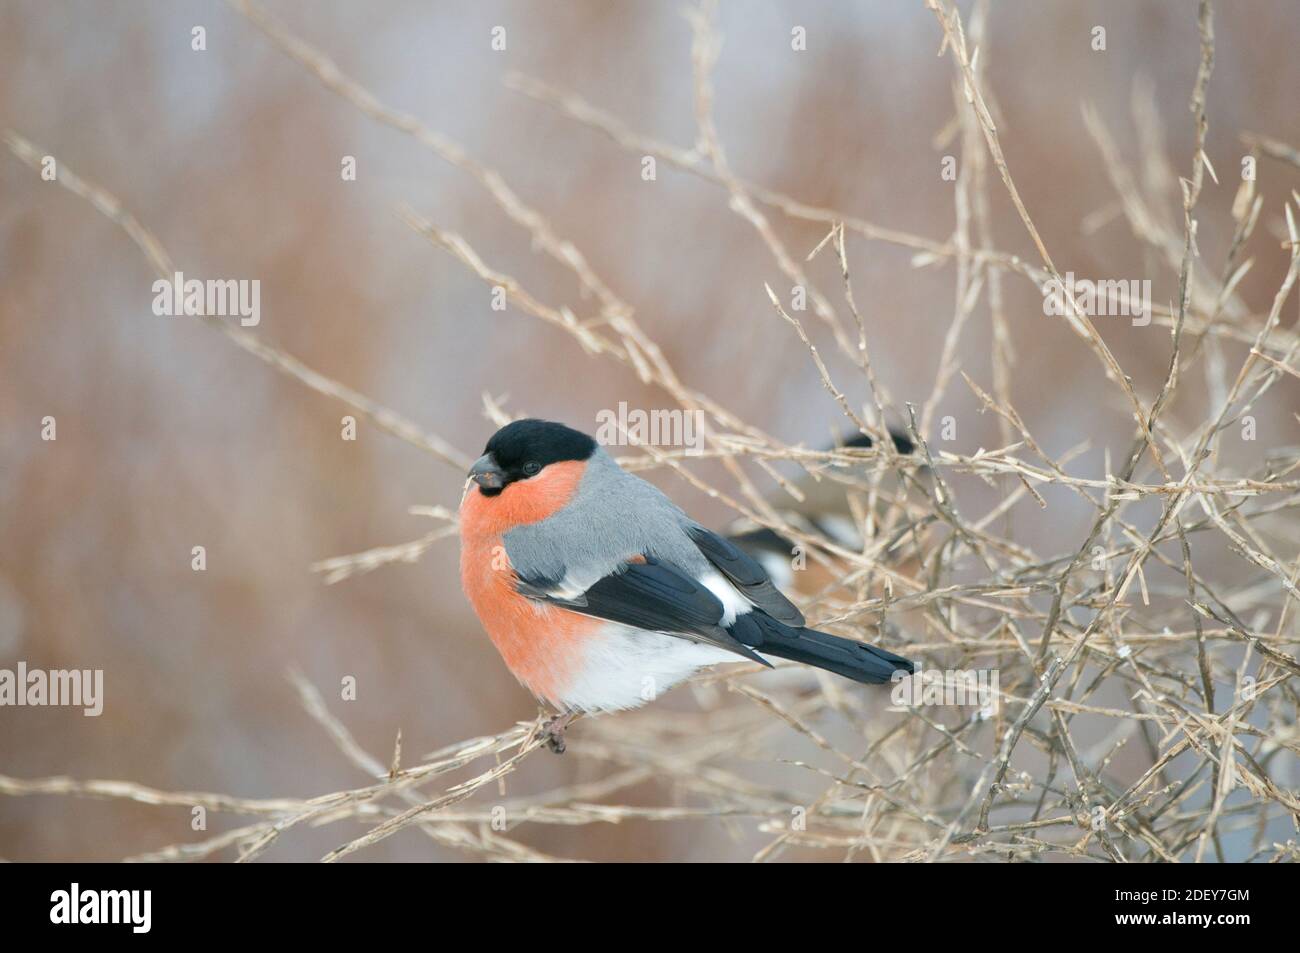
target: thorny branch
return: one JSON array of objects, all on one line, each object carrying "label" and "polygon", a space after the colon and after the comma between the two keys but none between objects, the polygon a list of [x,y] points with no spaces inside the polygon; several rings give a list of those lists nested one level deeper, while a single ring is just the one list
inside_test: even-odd
[{"label": "thorny branch", "polygon": [[[690,11],[696,142],[684,148],[641,133],[574,93],[513,73],[506,84],[626,150],[714,184],[785,278],[808,288],[818,326],[807,327],[767,288],[777,317],[795,329],[791,360],[807,361],[854,430],[874,436],[875,448],[818,450],[782,443],[681,379],[620,294],[498,171],[416,117],[388,107],[325,54],[248,0],[231,5],[290,59],[363,115],[400,131],[461,172],[554,263],[569,272],[597,313],[581,319],[567,303],[546,302],[459,236],[409,207],[398,211],[407,225],[482,281],[503,288],[518,312],[575,339],[592,359],[610,359],[709,421],[706,453],[696,458],[648,446],[622,460],[631,469],[667,468],[698,490],[808,549],[836,577],[804,605],[817,624],[904,650],[931,669],[999,671],[995,705],[972,709],[895,705],[789,665],[768,673],[748,665],[713,671],[692,683],[701,711],[685,715],[659,710],[583,722],[571,755],[599,767],[598,777],[533,795],[508,795],[510,778],[541,747],[541,720],[451,745],[403,767],[399,743],[391,760],[364,751],[310,683],[291,676],[301,702],[365,782],[313,798],[239,798],[211,792],[158,790],[126,781],[0,778],[0,795],[87,797],[228,814],[243,821],[206,839],[140,854],[138,860],[257,859],[303,825],[339,830],[335,861],[403,832],[420,833],[439,848],[503,862],[559,860],[526,844],[530,826],[711,821],[763,834],[760,862],[797,850],[869,860],[1040,859],[1047,855],[1106,862],[1223,858],[1224,835],[1237,832],[1251,844],[1245,859],[1297,860],[1296,842],[1271,839],[1274,819],[1300,826],[1300,800],[1284,781],[1300,750],[1295,707],[1300,452],[1284,448],[1245,473],[1219,450],[1220,438],[1286,376],[1300,376],[1300,334],[1282,320],[1300,265],[1294,210],[1285,202],[1287,270],[1266,312],[1254,315],[1238,289],[1265,199],[1246,188],[1235,205],[1231,249],[1218,271],[1202,259],[1200,199],[1208,170],[1206,94],[1214,62],[1211,5],[1199,4],[1200,60],[1190,100],[1195,146],[1185,176],[1174,183],[1159,130],[1144,130],[1143,177],[1130,173],[1096,109],[1083,114],[1126,222],[1177,280],[1177,299],[1151,322],[1172,332],[1168,366],[1148,402],[1075,300],[1066,321],[1123,396],[1137,433],[1118,470],[1090,471],[1076,462],[1085,445],[1051,457],[1011,401],[1015,362],[1005,284],[1061,280],[1057,266],[1012,177],[987,80],[989,4],[977,2],[968,26],[944,0],[926,0],[952,64],[962,159],[952,235],[935,239],[807,203],[748,180],[731,165],[716,128],[712,74],[721,52],[712,2]],[[873,315],[858,308],[849,269],[860,242],[908,248],[918,269],[953,263],[955,306],[931,393],[920,415],[896,405],[875,377],[869,354]],[[342,401],[403,440],[463,471],[467,456],[396,412],[308,367],[260,337],[218,319],[203,318],[238,347],[322,394]],[[832,482],[860,500],[862,550],[786,519],[755,480],[767,475],[794,495],[792,475]],[[1003,446],[960,454],[937,446],[930,430],[939,400],[957,373],[998,420]],[[1087,533],[1044,554],[1012,534],[1011,511],[1027,498],[1051,516],[1047,487],[1068,491],[1093,513]],[[451,500],[415,511],[442,521],[422,538],[318,563],[329,583],[421,555],[456,530]],[[112,195],[59,164],[58,183],[122,228],[160,278],[176,270],[162,243]],[[1039,262],[993,247],[991,167]],[[1199,361],[1212,382],[1213,416],[1195,428],[1178,423],[1179,384]],[[854,335],[805,267],[825,245],[833,246]],[[993,346],[992,381],[960,366],[958,338],[977,331],[982,314]],[[827,237],[806,256],[792,252],[780,219],[822,223]],[[1295,147],[1255,132],[1240,137],[1256,153],[1300,168]],[[977,481],[1003,488],[1004,499],[987,513],[972,513],[962,487]],[[1237,559],[1231,585],[1196,564],[1213,542]],[[901,456],[885,437],[886,416],[909,420],[919,452]],[[827,334],[862,379],[837,382],[816,341]],[[670,807],[610,802],[650,782],[676,799]],[[45,152],[12,130],[3,139],[17,159],[37,170]],[[1125,745],[1143,745],[1146,768],[1135,778],[1114,764]],[[735,488],[711,484],[696,471],[701,461],[722,460]],[[1181,219],[1164,217],[1151,190],[1181,196]],[[807,760],[774,761],[776,743],[801,745]],[[1235,352],[1242,363],[1227,381],[1213,370]],[[1149,126],[1161,117],[1134,101]],[[770,768],[753,781],[747,763]]]}]

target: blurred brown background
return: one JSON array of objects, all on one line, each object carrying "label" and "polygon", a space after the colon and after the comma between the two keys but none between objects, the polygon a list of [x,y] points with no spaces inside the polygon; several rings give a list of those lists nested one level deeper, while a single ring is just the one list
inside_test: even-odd
[{"label": "blurred brown background", "polygon": [[[121,232],[90,207],[0,153],[0,666],[104,668],[107,699],[102,718],[67,709],[0,709],[0,774],[126,778],[159,788],[305,797],[362,781],[300,707],[283,673],[298,666],[367,748],[386,761],[399,726],[409,756],[535,716],[537,706],[506,672],[458,590],[456,541],[438,543],[424,558],[327,587],[307,567],[322,558],[416,538],[431,528],[407,506],[458,503],[459,474],[362,421],[357,442],[339,440],[342,407],[271,371],[192,319],[151,314],[153,274]],[[115,194],[159,237],[187,275],[261,279],[261,335],[322,372],[400,410],[473,456],[491,431],[480,394],[509,395],[506,408],[592,428],[599,408],[672,404],[519,311],[492,312],[486,286],[400,221],[400,204],[457,233],[546,302],[587,312],[570,275],[536,252],[472,179],[342,101],[222,2],[118,3],[0,0],[0,120]],[[639,131],[687,148],[694,140],[689,26],[672,3],[309,3],[275,0],[267,8],[390,106],[412,113],[503,174],[636,310],[683,379],[782,439],[821,443],[844,424],[795,335],[771,312],[762,283],[787,284],[749,225],[727,210],[725,190],[659,163],[657,182],[641,181],[639,157],[502,85],[513,70],[574,90]],[[953,230],[952,183],[941,181],[935,140],[953,116],[951,59],[938,59],[940,28],[921,3],[723,4],[714,114],[737,174],[803,199],[944,242]],[[1129,101],[1140,78],[1151,81],[1175,170],[1188,175],[1193,131],[1187,106],[1199,52],[1192,2],[994,3],[985,52],[1011,172],[1058,265],[1081,276],[1151,276],[1157,305],[1175,298],[1175,278],[1134,241],[1121,217],[1085,236],[1081,221],[1115,199],[1079,111],[1092,102],[1132,162],[1138,147]],[[1220,177],[1201,197],[1201,251],[1216,274],[1229,240],[1244,130],[1300,141],[1300,22],[1291,1],[1220,4],[1207,152]],[[1088,461],[1099,472],[1103,448],[1127,446],[1132,426],[1093,359],[1021,279],[1004,282],[1019,363],[1012,393],[1029,426],[1052,453],[1092,438]],[[924,403],[953,311],[952,265],[912,269],[910,250],[850,238],[856,294],[868,319],[877,370],[897,399]],[[188,813],[119,803],[0,798],[0,858],[20,860],[117,858],[190,838]],[[701,859],[734,852],[720,824],[530,828],[520,839],[559,856]],[[1106,339],[1148,401],[1167,366],[1168,331],[1099,318]],[[1083,530],[1085,510],[1067,493],[1027,521],[1024,539],[1055,553]],[[960,451],[999,444],[997,429],[957,379],[939,411],[958,418]],[[1259,416],[1260,448],[1297,441],[1295,380]],[[989,387],[989,325],[982,301],[960,345],[963,368]],[[580,759],[532,758],[510,785],[518,791],[585,775]],[[1267,311],[1286,259],[1265,251],[1241,289],[1253,312]],[[995,182],[996,246],[1033,260],[1032,246]],[[1259,169],[1268,232],[1298,175],[1266,161]],[[271,859],[312,859],[339,843],[339,831],[305,831],[275,847]],[[374,859],[454,858],[413,835],[389,839],[363,856]],[[729,517],[678,479],[652,477],[705,521]],[[794,255],[810,251],[824,231],[771,214]],[[809,269],[825,293],[841,300],[834,260],[823,255]],[[356,702],[336,698],[344,675],[358,678]],[[489,49],[492,26],[507,26],[508,51]],[[340,181],[340,158],[357,156],[357,181]],[[58,418],[57,442],[39,440],[43,416]],[[1107,27],[1107,52],[1090,51],[1090,29]],[[207,572],[190,570],[192,546],[207,547]],[[791,26],[807,28],[808,50],[791,51]],[[191,51],[192,26],[206,27],[207,51]]]}]

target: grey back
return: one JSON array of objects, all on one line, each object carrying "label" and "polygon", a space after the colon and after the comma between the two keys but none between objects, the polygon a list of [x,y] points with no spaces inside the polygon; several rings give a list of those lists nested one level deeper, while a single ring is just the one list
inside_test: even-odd
[{"label": "grey back", "polygon": [[510,562],[522,579],[582,590],[621,567],[629,557],[644,554],[673,565],[697,578],[712,568],[685,530],[696,524],[655,486],[621,469],[603,448],[598,447],[588,463],[572,500],[552,517],[508,531],[503,540]]}]

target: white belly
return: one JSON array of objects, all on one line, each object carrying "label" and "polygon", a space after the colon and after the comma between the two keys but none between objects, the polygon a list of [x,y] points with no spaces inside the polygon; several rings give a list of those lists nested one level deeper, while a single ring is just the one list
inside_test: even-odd
[{"label": "white belly", "polygon": [[586,641],[576,673],[565,687],[560,702],[567,708],[585,711],[605,711],[635,708],[653,700],[703,667],[723,662],[743,661],[740,656],[718,648],[676,637],[609,623]]}]

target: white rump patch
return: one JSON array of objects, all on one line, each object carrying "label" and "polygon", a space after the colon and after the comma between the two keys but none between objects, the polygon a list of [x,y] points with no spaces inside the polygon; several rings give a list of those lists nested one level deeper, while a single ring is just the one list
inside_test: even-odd
[{"label": "white rump patch", "polygon": [[730,627],[738,615],[746,614],[753,609],[753,605],[724,577],[716,571],[708,571],[696,580],[710,590],[724,605],[724,614],[719,624],[724,627]]}]

